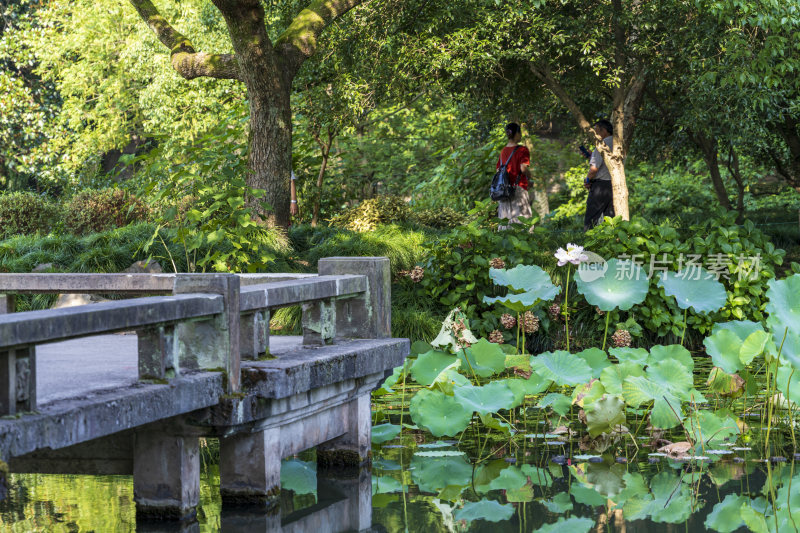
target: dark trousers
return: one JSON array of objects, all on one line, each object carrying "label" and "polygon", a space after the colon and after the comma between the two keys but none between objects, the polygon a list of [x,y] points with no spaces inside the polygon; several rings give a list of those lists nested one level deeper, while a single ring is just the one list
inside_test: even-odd
[{"label": "dark trousers", "polygon": [[614,217],[613,196],[613,192],[610,180],[592,180],[587,200],[586,211],[584,221],[584,229],[587,230],[602,222],[605,216]]}]

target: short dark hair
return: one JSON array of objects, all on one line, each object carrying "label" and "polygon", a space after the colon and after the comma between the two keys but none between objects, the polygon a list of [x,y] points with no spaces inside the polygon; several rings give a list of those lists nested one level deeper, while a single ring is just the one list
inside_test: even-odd
[{"label": "short dark hair", "polygon": [[597,121],[594,125],[595,126],[600,126],[604,128],[609,134],[613,134],[613,127],[610,121],[609,121],[605,119],[602,119]]},{"label": "short dark hair", "polygon": [[508,123],[505,128],[505,132],[508,138],[509,139],[513,139],[514,136],[521,131],[520,125],[516,123]]}]

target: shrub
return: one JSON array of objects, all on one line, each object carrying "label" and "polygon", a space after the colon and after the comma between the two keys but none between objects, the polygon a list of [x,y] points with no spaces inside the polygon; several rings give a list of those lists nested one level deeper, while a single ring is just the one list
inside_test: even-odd
[{"label": "shrub", "polygon": [[459,212],[452,208],[448,207],[438,209],[424,209],[412,212],[410,216],[410,220],[420,225],[436,228],[454,228],[467,223],[468,219],[466,214]]},{"label": "shrub", "polygon": [[410,214],[410,209],[407,203],[400,197],[389,195],[381,195],[363,201],[339,215],[333,217],[329,222],[333,226],[360,232],[373,231],[378,225],[408,221]]},{"label": "shrub", "polygon": [[105,189],[99,190],[89,189],[81,192],[74,196],[65,206],[65,226],[68,231],[77,235],[106,231],[110,229],[123,227],[135,222],[145,221],[150,211],[142,201],[123,189]]},{"label": "shrub", "polygon": [[60,210],[57,204],[45,197],[28,192],[16,192],[0,195],[0,238],[5,238],[15,235],[27,235],[39,232],[47,233],[55,227],[60,218]]}]

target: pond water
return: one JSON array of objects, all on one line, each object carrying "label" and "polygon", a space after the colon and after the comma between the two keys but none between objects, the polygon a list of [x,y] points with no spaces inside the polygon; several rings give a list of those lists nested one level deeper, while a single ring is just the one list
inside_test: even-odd
[{"label": "pond water", "polygon": [[372,470],[359,476],[317,477],[313,451],[283,462],[280,514],[265,514],[257,509],[221,509],[218,492],[218,471],[213,459],[204,464],[197,521],[191,524],[136,524],[131,476],[102,476],[19,474],[11,476],[9,493],[0,506],[0,531],[313,531],[344,531],[367,525],[374,531],[450,532],[459,531],[515,532],[544,530],[577,532],[700,531],[746,531],[740,509],[747,506],[768,514],[775,508],[779,517],[767,516],[769,531],[792,531],[793,502],[800,511],[800,491],[790,489],[796,466],[791,460],[762,462],[754,451],[731,445],[708,451],[708,459],[685,462],[641,452],[645,460],[627,462],[613,454],[589,455],[553,436],[532,436],[514,449],[492,440],[489,445],[497,450],[476,465],[467,445],[462,452],[451,442],[420,443],[410,434],[376,449]]}]

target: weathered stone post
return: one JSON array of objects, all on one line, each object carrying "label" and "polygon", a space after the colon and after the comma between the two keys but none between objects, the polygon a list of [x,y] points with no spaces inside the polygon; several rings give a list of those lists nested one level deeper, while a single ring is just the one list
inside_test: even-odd
[{"label": "weathered stone post", "polygon": [[240,323],[240,347],[241,359],[258,359],[261,354],[268,354],[269,350],[269,329],[270,313],[267,309],[252,313],[242,313]]},{"label": "weathered stone post", "polygon": [[318,263],[318,275],[366,275],[368,282],[367,293],[351,298],[338,299],[335,303],[335,337],[352,338],[387,338],[391,336],[391,284],[390,261],[385,257],[333,257],[320,259]]},{"label": "weathered stone post", "polygon": [[12,415],[25,411],[29,412],[36,410],[36,381],[35,346],[28,346],[11,349],[0,350],[0,415]]},{"label": "weathered stone post", "polygon": [[209,320],[182,322],[175,327],[174,342],[174,366],[177,374],[184,369],[192,370],[201,369],[221,369],[226,372],[228,393],[238,392],[240,385],[240,282],[238,276],[231,274],[181,274],[176,277],[173,290],[174,294],[206,293],[221,294],[224,299],[224,313]]},{"label": "weathered stone post", "polygon": [[242,433],[220,438],[220,494],[224,504],[254,504],[266,507],[273,507],[277,505],[280,492],[281,451],[280,428],[276,427],[249,433]]},{"label": "weathered stone post", "polygon": [[16,310],[16,295],[12,294],[0,294],[0,315],[14,313]]},{"label": "weathered stone post", "polygon": [[200,464],[199,459],[199,439],[195,436],[177,436],[165,434],[164,431],[144,430],[135,434],[134,449],[134,495],[137,517],[156,519],[189,519],[195,515],[199,499]]}]

